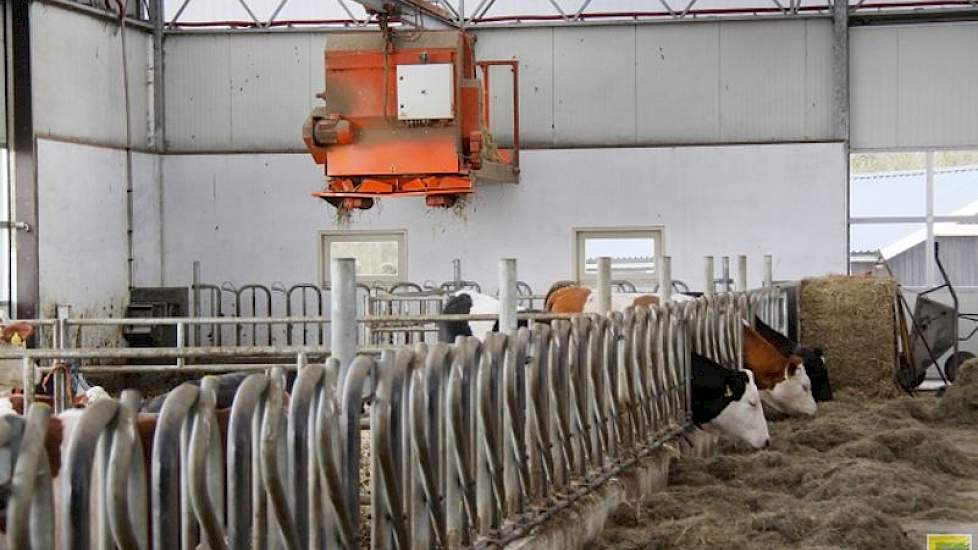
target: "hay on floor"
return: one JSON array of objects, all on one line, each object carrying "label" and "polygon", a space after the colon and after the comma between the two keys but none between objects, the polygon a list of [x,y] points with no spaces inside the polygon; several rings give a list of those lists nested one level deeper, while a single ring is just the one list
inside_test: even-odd
[{"label": "hay on floor", "polygon": [[803,279],[800,291],[800,320],[801,340],[804,345],[822,347],[834,389],[851,388],[867,396],[889,398],[902,394],[895,382],[894,373],[897,352],[896,321],[894,306],[898,286],[894,279],[837,276]]},{"label": "hay on floor", "polygon": [[978,359],[971,359],[959,367],[955,383],[947,390],[938,407],[938,413],[943,420],[951,424],[971,427],[978,426]]},{"label": "hay on floor", "polygon": [[[935,397],[870,400],[850,390],[842,390],[834,401],[823,404],[813,419],[793,418],[771,423],[772,447],[758,452],[727,448],[720,455],[708,459],[685,457],[672,463],[668,488],[643,503],[623,505],[614,513],[610,526],[590,548],[597,550],[655,549],[659,550],[789,548],[795,550],[862,549],[918,550],[921,546],[920,536],[905,533],[905,523],[916,520],[978,521],[978,503],[963,494],[978,488],[978,461],[959,449],[960,438],[974,433],[947,426]],[[978,376],[970,390],[978,391]]]}]

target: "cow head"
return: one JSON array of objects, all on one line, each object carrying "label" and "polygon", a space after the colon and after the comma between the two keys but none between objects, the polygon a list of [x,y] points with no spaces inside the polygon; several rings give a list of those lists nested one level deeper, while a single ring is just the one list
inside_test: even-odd
[{"label": "cow head", "polygon": [[[472,331],[467,321],[441,321],[439,324],[439,341],[447,343],[454,343],[457,336],[472,336]],[[444,304],[442,310],[442,314],[470,314],[473,304],[471,296],[467,293],[459,293],[450,297]]]},{"label": "cow head", "polygon": [[762,409],[758,390],[754,382],[753,375],[750,371],[743,371],[734,374],[746,376],[747,380],[743,385],[743,390],[738,399],[734,387],[730,388],[729,402],[714,419],[703,426],[707,429],[716,431],[732,439],[740,441],[756,449],[766,447],[770,441],[768,426]]},{"label": "cow head", "polygon": [[704,429],[718,433],[731,439],[745,443],[754,448],[761,448],[767,446],[770,438],[767,423],[761,406],[759,394],[753,375],[750,371],[733,371],[725,368],[707,358],[694,353],[692,375],[693,421]]},{"label": "cow head", "polygon": [[762,391],[761,396],[765,408],[790,416],[805,415],[814,415],[818,406],[812,394],[812,384],[800,357],[792,355],[789,359],[784,370],[784,379],[774,385],[772,389]]},{"label": "cow head", "polygon": [[829,374],[825,364],[824,354],[822,349],[802,346],[797,346],[794,351],[794,354],[802,358],[805,369],[811,381],[811,385],[813,397],[818,402],[831,401],[833,398],[832,391],[829,379]]}]

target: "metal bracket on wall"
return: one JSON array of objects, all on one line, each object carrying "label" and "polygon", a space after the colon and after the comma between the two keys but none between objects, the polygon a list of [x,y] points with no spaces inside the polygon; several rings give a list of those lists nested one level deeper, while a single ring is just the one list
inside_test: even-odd
[{"label": "metal bracket on wall", "polygon": [[24,222],[12,221],[6,221],[0,220],[0,229],[12,229],[21,230],[29,232],[31,231],[31,227],[28,223]]}]

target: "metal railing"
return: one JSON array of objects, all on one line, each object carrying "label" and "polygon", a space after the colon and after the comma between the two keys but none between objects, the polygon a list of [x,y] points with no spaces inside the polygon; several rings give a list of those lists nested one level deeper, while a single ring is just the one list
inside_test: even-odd
[{"label": "metal railing", "polygon": [[[285,547],[356,547],[369,530],[372,548],[420,548],[486,545],[518,537],[685,428],[689,421],[688,354],[683,306],[553,321],[507,334],[490,334],[484,342],[470,336],[450,344],[403,346],[382,351],[379,358],[359,354],[341,382],[337,359],[301,367],[286,409],[281,371],[251,374],[237,391],[231,410],[223,463],[215,413],[215,378],[207,378],[199,388],[185,384],[168,394],[157,422],[149,466],[144,468],[134,424],[140,397],[130,390],[119,401],[102,399],[85,410],[69,442],[62,507],[52,510],[52,487],[42,482],[48,462],[38,459],[37,433],[43,434],[47,408],[31,406],[23,456],[33,456],[31,475],[15,475],[9,541],[93,537],[127,547],[148,539],[158,548],[194,548],[203,540],[212,548],[245,547],[249,541],[286,541]],[[372,462],[361,465],[361,415],[366,387],[371,387],[369,427]],[[87,507],[92,494],[108,503],[104,510]],[[369,469],[369,494],[361,494],[360,478]],[[369,501],[369,529],[361,511],[361,500]],[[59,352],[33,350],[27,361]],[[59,515],[60,534],[53,534],[54,515]],[[149,495],[130,490],[149,486]],[[95,454],[99,444],[108,452]]]},{"label": "metal railing", "polygon": [[[599,315],[520,314],[535,321],[528,327],[443,343],[364,348],[344,365],[323,346],[21,350],[29,411],[13,472],[7,534],[10,548],[47,547],[57,537],[60,545],[134,548],[219,548],[270,547],[300,548],[363,547],[382,549],[493,547],[517,540],[685,430],[691,425],[691,351],[705,355],[733,369],[742,364],[741,327],[755,316],[774,316],[786,299],[783,288],[772,288],[720,294]],[[233,359],[246,356],[295,357],[292,364],[222,365],[220,370],[254,370],[237,389],[227,416],[226,438],[220,437],[216,400],[217,378],[207,377],[200,386],[184,385],[168,393],[157,417],[150,456],[144,458],[136,424],[141,397],[132,390],[86,407],[69,438],[61,473],[53,484],[43,443],[49,412],[44,405],[32,405],[34,381],[52,368],[36,366],[45,359],[187,359],[207,355]],[[425,320],[484,320],[496,315],[426,315]],[[285,369],[298,371],[286,406]],[[82,366],[82,372],[111,371],[116,365]],[[0,429],[0,447],[18,435]],[[183,370],[208,372],[212,365],[186,365]],[[515,325],[513,306],[501,324]],[[419,316],[384,317],[415,322]],[[206,323],[228,323],[228,319],[199,319]],[[93,497],[105,506],[89,507]],[[512,293],[503,298],[515,306]]]}]

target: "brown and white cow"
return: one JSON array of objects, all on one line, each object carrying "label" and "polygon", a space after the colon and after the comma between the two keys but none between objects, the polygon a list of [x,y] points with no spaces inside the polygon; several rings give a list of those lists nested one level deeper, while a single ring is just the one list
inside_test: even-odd
[{"label": "brown and white cow", "polygon": [[766,410],[788,415],[815,415],[817,405],[811,391],[811,382],[806,372],[802,358],[795,355],[786,357],[779,352],[777,348],[766,340],[756,331],[745,324],[743,328],[743,349],[744,367],[752,371],[761,395],[761,399]]},{"label": "brown and white cow", "polygon": [[[597,294],[589,288],[575,285],[564,285],[551,288],[546,297],[545,308],[549,313],[598,313]],[[611,311],[622,311],[631,306],[643,306],[652,307],[658,305],[661,300],[661,296],[654,293],[630,292],[612,292],[611,297]],[[673,294],[673,301],[688,301],[694,298],[680,294]]]}]

